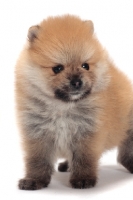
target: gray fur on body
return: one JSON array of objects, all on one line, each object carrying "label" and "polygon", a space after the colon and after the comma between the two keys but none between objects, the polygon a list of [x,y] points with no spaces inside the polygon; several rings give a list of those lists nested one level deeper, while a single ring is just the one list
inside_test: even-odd
[{"label": "gray fur on body", "polygon": [[[97,113],[98,113],[100,108],[96,107],[97,98],[93,97],[83,99],[78,102],[69,102],[67,103],[62,101],[55,98],[50,98],[42,91],[36,85],[30,84],[29,91],[29,96],[23,100],[23,110],[20,117],[22,126],[27,137],[34,139],[38,138],[42,138],[45,142],[49,141],[53,141],[53,146],[57,154],[64,156],[65,155],[70,154],[70,149],[72,149],[76,142],[80,142],[80,139],[86,137],[92,137],[93,133],[96,131],[97,127],[100,123],[96,117]],[[32,90],[32,95],[31,93]]]}]

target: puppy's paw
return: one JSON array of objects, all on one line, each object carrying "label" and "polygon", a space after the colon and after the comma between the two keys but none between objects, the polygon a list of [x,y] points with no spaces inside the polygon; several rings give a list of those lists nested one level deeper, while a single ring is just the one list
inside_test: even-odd
[{"label": "puppy's paw", "polygon": [[62,163],[59,163],[58,170],[61,172],[67,172],[69,167],[68,165],[68,161],[66,161]]},{"label": "puppy's paw", "polygon": [[90,188],[94,187],[96,185],[97,179],[95,178],[84,178],[74,177],[76,178],[71,178],[70,181],[72,187],[75,188],[79,189]]},{"label": "puppy's paw", "polygon": [[19,184],[18,185],[19,189],[24,190],[36,190],[40,189],[44,187],[47,187],[50,181],[44,181],[46,180],[42,181],[38,180],[29,178],[27,178],[19,180]]},{"label": "puppy's paw", "polygon": [[133,159],[131,160],[126,160],[126,159],[121,162],[121,163],[129,172],[133,174]]}]

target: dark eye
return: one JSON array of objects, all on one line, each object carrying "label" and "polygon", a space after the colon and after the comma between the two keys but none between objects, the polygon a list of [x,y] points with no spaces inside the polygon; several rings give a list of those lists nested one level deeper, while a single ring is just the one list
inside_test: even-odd
[{"label": "dark eye", "polygon": [[82,65],[82,69],[83,68],[87,70],[89,70],[89,64],[87,63],[83,63]]},{"label": "dark eye", "polygon": [[58,65],[52,68],[52,69],[55,74],[57,74],[61,72],[64,68],[64,66],[62,65]]}]

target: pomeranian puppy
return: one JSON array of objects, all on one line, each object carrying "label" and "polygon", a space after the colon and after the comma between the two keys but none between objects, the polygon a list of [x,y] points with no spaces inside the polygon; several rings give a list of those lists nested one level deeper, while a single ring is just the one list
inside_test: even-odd
[{"label": "pomeranian puppy", "polygon": [[58,17],[50,17],[39,24],[30,28],[28,34],[28,41],[24,49],[21,54],[16,66],[16,95],[18,123],[22,137],[25,154],[25,165],[26,171],[25,178],[19,181],[19,188],[23,190],[34,190],[47,187],[50,182],[56,160],[59,156],[66,159],[65,163],[60,163],[58,168],[60,172],[70,170],[70,183],[73,188],[89,188],[95,186],[97,180],[98,162],[103,152],[117,146],[119,152],[118,161],[133,174],[133,92],[131,83],[123,73],[116,68],[105,50],[99,42],[94,33],[94,29],[92,21],[82,21],[79,17],[68,15]]}]

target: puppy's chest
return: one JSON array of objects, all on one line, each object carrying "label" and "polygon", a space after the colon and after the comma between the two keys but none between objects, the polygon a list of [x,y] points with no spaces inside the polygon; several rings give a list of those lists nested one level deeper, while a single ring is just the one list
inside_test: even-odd
[{"label": "puppy's chest", "polygon": [[84,137],[94,131],[95,123],[95,119],[94,112],[89,110],[88,108],[73,107],[69,107],[64,109],[58,107],[54,107],[54,108],[51,112],[51,109],[47,109],[45,112],[46,115],[49,119],[49,123],[44,125],[47,130],[46,132],[50,133],[57,143],[66,143],[71,141],[75,138],[80,138],[81,136]]},{"label": "puppy's chest", "polygon": [[56,145],[62,147],[60,148],[65,148],[65,146],[69,147],[69,145],[73,144],[73,141],[79,140],[79,139],[87,136],[94,133],[95,132],[97,121],[96,114],[97,116],[97,111],[96,107],[90,104],[65,104],[61,105],[51,102],[48,104],[45,102],[41,102],[33,98],[31,102],[30,100],[27,104],[26,103],[27,107],[22,114],[21,119],[26,132],[29,136],[29,137],[36,138],[46,138],[44,139],[48,141],[50,140],[54,141]]}]

